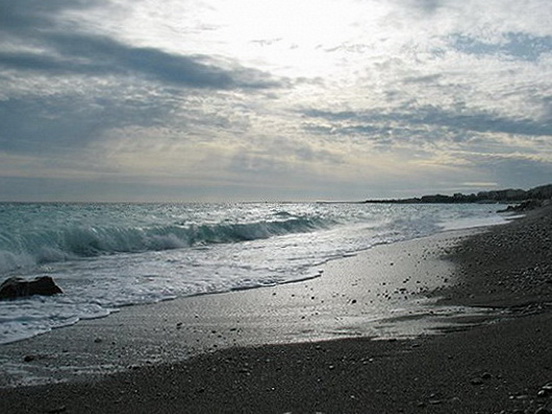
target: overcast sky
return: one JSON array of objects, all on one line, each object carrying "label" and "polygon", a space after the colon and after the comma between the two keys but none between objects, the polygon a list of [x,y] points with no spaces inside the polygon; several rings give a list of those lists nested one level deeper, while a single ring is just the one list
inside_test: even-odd
[{"label": "overcast sky", "polygon": [[0,0],[0,200],[163,201],[292,200],[354,200],[372,197],[398,197],[437,192],[449,193],[510,187],[526,188],[552,182],[552,2],[548,0],[177,0]]}]

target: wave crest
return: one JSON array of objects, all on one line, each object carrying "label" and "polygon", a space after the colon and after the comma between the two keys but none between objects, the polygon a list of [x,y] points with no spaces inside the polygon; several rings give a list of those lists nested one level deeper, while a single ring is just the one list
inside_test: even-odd
[{"label": "wave crest", "polygon": [[248,241],[295,233],[303,233],[330,226],[333,223],[318,217],[288,217],[284,220],[252,222],[253,223],[227,223],[191,225],[180,224],[152,227],[73,227],[8,236],[3,235],[0,242],[0,273],[31,265],[62,261],[82,257],[91,257],[121,253],[133,253],[176,249],[202,245]]}]

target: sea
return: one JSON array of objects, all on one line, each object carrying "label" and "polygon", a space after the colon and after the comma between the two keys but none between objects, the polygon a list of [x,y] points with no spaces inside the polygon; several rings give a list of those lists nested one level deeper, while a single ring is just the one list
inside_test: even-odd
[{"label": "sea", "polygon": [[45,275],[51,276],[65,293],[61,295],[0,301],[0,344],[26,339],[86,319],[104,317],[124,306],[151,303],[182,297],[277,285],[319,277],[321,265],[331,260],[355,254],[374,246],[422,237],[443,231],[504,223],[507,218],[497,213],[497,206],[476,204],[448,204],[286,203],[0,203],[0,283],[12,275],[30,279]]}]

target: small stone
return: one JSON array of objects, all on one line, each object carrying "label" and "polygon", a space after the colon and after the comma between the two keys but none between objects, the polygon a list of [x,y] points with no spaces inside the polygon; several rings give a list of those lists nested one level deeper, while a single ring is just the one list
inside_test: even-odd
[{"label": "small stone", "polygon": [[102,338],[97,337],[97,338],[94,339],[94,342],[97,343],[101,343],[103,341]]},{"label": "small stone", "polygon": [[488,372],[486,372],[482,374],[481,378],[485,380],[493,378],[492,377],[492,375]]},{"label": "small stone", "polygon": [[356,298],[355,300],[354,298],[351,302],[352,304],[356,304],[357,302]]},{"label": "small stone", "polygon": [[37,358],[33,355],[27,355],[23,358],[24,362],[30,362],[36,359]]},{"label": "small stone", "polygon": [[544,407],[539,407],[535,412],[535,414],[552,414],[552,411]]},{"label": "small stone", "polygon": [[472,378],[474,379],[470,379],[472,380],[470,381],[472,385],[479,385],[483,384],[483,380],[480,378]]}]

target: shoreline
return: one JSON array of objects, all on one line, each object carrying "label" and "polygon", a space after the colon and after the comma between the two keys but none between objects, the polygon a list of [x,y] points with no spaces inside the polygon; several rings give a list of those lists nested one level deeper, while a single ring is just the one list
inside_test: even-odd
[{"label": "shoreline", "polygon": [[[321,277],[259,288],[190,296],[157,303],[124,307],[104,318],[90,319],[21,341],[2,345],[0,356],[0,367],[11,363],[11,369],[0,375],[0,387],[94,379],[110,373],[143,366],[177,362],[219,349],[289,343],[320,341],[348,337],[399,338],[438,333],[441,326],[472,324],[476,313],[483,318],[488,317],[485,310],[469,309],[456,305],[438,305],[436,294],[452,277],[452,267],[449,262],[441,259],[442,250],[481,229],[448,231],[417,239],[377,246],[354,255],[329,261],[320,266]],[[26,357],[32,363],[22,363]]]},{"label": "shoreline", "polygon": [[[0,408],[6,412],[41,412],[58,408],[72,412],[94,412],[92,400],[102,394],[101,411],[108,412],[177,412],[184,406],[188,412],[366,412],[365,407],[382,412],[409,412],[423,409],[427,412],[473,412],[480,410],[536,409],[550,403],[549,397],[537,398],[538,389],[552,379],[552,361],[547,348],[552,339],[549,302],[552,298],[550,267],[550,209],[543,209],[513,222],[481,231],[464,231],[459,240],[441,235],[429,239],[441,241],[429,247],[418,240],[375,248],[356,256],[327,263],[322,278],[274,288],[262,288],[263,292],[242,291],[213,295],[207,302],[218,306],[228,322],[228,304],[241,297],[240,327],[213,318],[205,323],[204,315],[193,315],[191,320],[203,319],[203,331],[186,320],[178,327],[178,316],[156,303],[148,310],[151,317],[155,306],[159,331],[128,333],[132,325],[123,326],[108,318],[132,314],[139,319],[140,312],[123,310],[105,319],[88,321],[42,336],[35,341],[37,346],[76,345],[77,353],[62,349],[30,363],[58,365],[62,354],[74,358],[85,349],[91,354],[108,352],[111,338],[106,333],[110,330],[128,338],[150,335],[151,341],[144,352],[151,356],[152,349],[182,343],[181,333],[185,331],[192,342],[210,339],[198,347],[209,352],[176,353],[174,360],[146,360],[127,371],[91,382],[0,389]],[[325,284],[325,294],[320,294],[322,286],[308,286],[319,279],[326,284],[328,273],[343,274],[361,269],[374,271],[374,259],[379,254],[381,276],[397,275],[397,287],[414,271],[431,274],[424,282],[427,291],[418,292],[407,282],[409,292],[439,297],[438,304],[469,306],[492,306],[500,311],[517,306],[520,310],[507,320],[452,332],[437,336],[422,335],[413,339],[371,340],[367,330],[351,336],[351,327],[357,329],[368,316],[360,310],[351,318],[347,312],[353,308],[362,308],[373,295],[394,292],[388,288],[359,297],[358,286]],[[343,319],[349,318],[349,339],[335,339],[342,335],[330,322],[339,310]],[[185,302],[203,301],[208,295],[176,303],[180,312],[192,309],[181,306]],[[260,307],[269,314],[267,320],[250,311]],[[24,346],[10,355],[22,357],[32,346]],[[405,325],[412,325],[418,316],[405,314]],[[139,355],[129,351],[128,361],[140,362]],[[263,335],[270,335],[280,335],[278,341],[268,341]],[[417,247],[420,260],[411,261]],[[279,296],[288,299],[270,305]],[[158,341],[160,331],[168,341]],[[283,306],[287,313],[274,312]],[[115,344],[119,353],[125,345]],[[419,319],[428,320],[429,312]],[[290,344],[290,336],[299,344]],[[524,246],[520,254],[512,254]],[[274,322],[266,328],[266,320]]]}]

